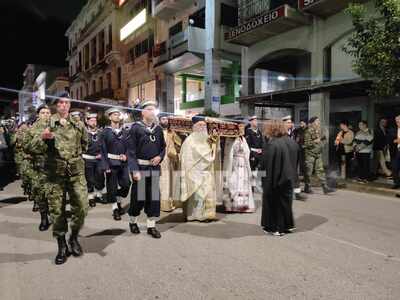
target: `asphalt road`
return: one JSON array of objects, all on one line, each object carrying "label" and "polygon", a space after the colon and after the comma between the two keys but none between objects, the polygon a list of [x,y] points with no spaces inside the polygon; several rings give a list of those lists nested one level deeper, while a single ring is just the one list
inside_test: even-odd
[{"label": "asphalt road", "polygon": [[147,235],[144,228],[139,236],[130,235],[126,214],[121,222],[112,221],[110,205],[100,205],[90,210],[81,239],[86,254],[80,258],[70,258],[65,265],[57,266],[52,263],[56,252],[56,244],[49,232],[38,232],[39,215],[31,212],[32,204],[24,201],[17,183],[13,183],[0,193],[0,300],[27,299],[110,299],[114,300],[133,299],[375,299],[400,299],[400,203],[399,199],[340,190],[333,196],[323,196],[319,190],[306,202],[295,202],[294,209],[298,231],[280,238],[264,234],[259,226],[260,209],[254,214],[219,214],[220,221],[210,224],[184,223],[179,211],[163,215],[158,226],[162,232],[162,239],[156,240]]}]

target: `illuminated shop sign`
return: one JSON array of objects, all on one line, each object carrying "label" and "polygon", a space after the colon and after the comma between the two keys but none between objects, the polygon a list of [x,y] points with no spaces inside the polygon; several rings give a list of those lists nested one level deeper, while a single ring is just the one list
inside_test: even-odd
[{"label": "illuminated shop sign", "polygon": [[120,39],[121,41],[125,39],[139,28],[144,24],[146,23],[146,9],[144,9],[137,15],[128,23],[120,30]]},{"label": "illuminated shop sign", "polygon": [[282,6],[276,9],[254,18],[243,24],[225,33],[225,39],[228,40],[236,38],[241,35],[249,32],[257,28],[270,23],[280,18],[285,16],[285,6]]}]

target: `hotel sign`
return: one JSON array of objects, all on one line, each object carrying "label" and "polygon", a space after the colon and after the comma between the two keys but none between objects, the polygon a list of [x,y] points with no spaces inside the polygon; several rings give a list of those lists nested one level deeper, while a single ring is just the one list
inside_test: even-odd
[{"label": "hotel sign", "polygon": [[299,0],[299,9],[302,10],[311,6],[317,3],[323,1],[321,0]]},{"label": "hotel sign", "polygon": [[[253,30],[262,26],[270,23],[280,18],[285,16],[285,6],[281,6],[274,10],[269,11],[259,16],[254,18],[243,24],[225,33],[225,40],[230,40],[238,37]],[[299,0],[302,1],[312,1],[310,0]]]}]

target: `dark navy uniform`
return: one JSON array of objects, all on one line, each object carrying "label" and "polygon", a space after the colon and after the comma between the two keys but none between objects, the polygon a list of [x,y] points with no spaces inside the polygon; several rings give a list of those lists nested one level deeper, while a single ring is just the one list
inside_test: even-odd
[{"label": "dark navy uniform", "polygon": [[98,128],[94,131],[87,129],[89,143],[88,147],[88,151],[82,155],[85,161],[85,173],[87,184],[89,199],[93,201],[96,198],[101,198],[102,196],[101,192],[104,188],[105,184],[105,180],[104,173],[105,169],[104,165],[101,160],[102,150],[102,143],[101,132]]},{"label": "dark navy uniform", "polygon": [[131,173],[141,172],[141,179],[138,181],[133,181],[131,192],[131,200],[130,207],[128,212],[131,217],[138,217],[143,208],[148,218],[156,217],[160,217],[160,191],[159,187],[160,165],[153,166],[149,160],[159,156],[163,159],[165,155],[166,144],[164,138],[163,129],[159,126],[154,124],[150,127],[140,121],[133,124],[130,130],[127,142],[128,146],[128,157],[129,169]]},{"label": "dark navy uniform", "polygon": [[251,170],[253,171],[257,169],[259,165],[262,154],[257,153],[257,150],[261,149],[262,151],[263,145],[263,138],[261,133],[259,129],[255,130],[249,127],[246,131],[245,133],[245,137],[247,142],[250,149],[250,162]]},{"label": "dark navy uniform", "polygon": [[105,169],[110,171],[106,173],[106,181],[108,202],[113,203],[117,203],[117,197],[127,197],[129,192],[130,184],[128,165],[127,161],[122,161],[119,156],[123,154],[127,156],[126,134],[127,132],[121,128],[119,129],[114,129],[110,127],[106,127],[103,131],[102,136],[102,162]]}]

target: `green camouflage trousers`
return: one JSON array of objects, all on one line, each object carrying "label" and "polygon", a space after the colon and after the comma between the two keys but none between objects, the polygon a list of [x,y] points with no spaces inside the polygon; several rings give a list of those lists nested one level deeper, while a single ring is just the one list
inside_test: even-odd
[{"label": "green camouflage trousers", "polygon": [[61,175],[48,176],[49,193],[47,197],[49,206],[50,215],[53,222],[53,234],[55,237],[64,236],[68,231],[68,223],[66,213],[66,200],[64,196],[66,191],[68,194],[72,217],[71,215],[70,227],[72,232],[78,234],[84,224],[84,220],[88,211],[88,199],[86,179],[83,173],[75,176]]},{"label": "green camouflage trousers", "polygon": [[315,173],[321,184],[326,184],[326,180],[324,168],[322,159],[322,155],[316,155],[318,156],[312,155],[307,155],[307,153],[306,152],[305,156],[306,174],[305,172],[304,180],[305,184],[310,184],[311,182],[311,177],[315,169]]},{"label": "green camouflage trousers", "polygon": [[32,181],[32,187],[31,196],[32,200],[38,204],[41,212],[46,212],[48,211],[48,207],[47,196],[49,195],[49,191],[50,187],[47,180],[46,174],[41,170],[37,170],[37,168],[34,172],[35,176]]},{"label": "green camouflage trousers", "polygon": [[32,187],[32,183],[33,179],[35,176],[35,174],[33,170],[32,164],[30,160],[21,158],[17,163],[18,167],[18,171],[22,181],[22,186],[25,192],[29,194],[31,193]]}]

